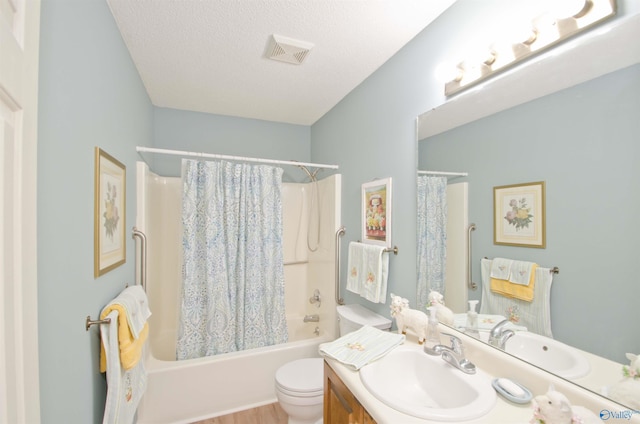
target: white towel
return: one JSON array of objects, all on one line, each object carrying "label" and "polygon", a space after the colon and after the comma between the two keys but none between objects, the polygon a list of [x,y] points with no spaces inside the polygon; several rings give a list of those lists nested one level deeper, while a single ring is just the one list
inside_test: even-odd
[{"label": "white towel", "polygon": [[348,259],[347,280],[346,289],[354,293],[360,294],[363,290],[361,283],[360,275],[362,272],[362,264],[364,260],[363,256],[365,251],[359,247],[360,243],[351,242],[349,245],[348,254]]},{"label": "white towel", "polygon": [[347,289],[374,303],[385,303],[387,293],[388,265],[389,259],[382,246],[351,242],[349,245]]},{"label": "white towel", "polygon": [[137,365],[128,371],[124,371],[121,366],[118,342],[118,327],[117,322],[118,312],[114,310],[109,313],[110,324],[100,324],[101,339],[107,356],[107,393],[103,424],[129,424],[133,423],[138,404],[146,389],[147,383],[147,376],[143,361],[139,361]]},{"label": "white towel", "polygon": [[121,305],[127,312],[126,316],[131,332],[135,339],[139,339],[139,335],[148,319],[151,315],[151,312],[149,308],[148,299],[144,290],[141,285],[134,285],[124,289],[111,303]]},{"label": "white towel", "polygon": [[534,263],[530,262],[522,261],[512,261],[510,273],[508,280],[512,283],[527,286],[530,284],[531,278],[531,273]]},{"label": "white towel", "polygon": [[503,280],[509,280],[511,271],[511,268],[513,261],[508,259],[502,258],[494,258],[491,264],[491,278]]},{"label": "white towel", "polygon": [[365,365],[376,360],[385,355],[404,342],[405,335],[383,331],[371,326],[364,326],[359,329],[343,336],[332,342],[324,343],[319,346],[319,351],[320,355],[326,356],[337,360],[353,370],[358,370]]}]

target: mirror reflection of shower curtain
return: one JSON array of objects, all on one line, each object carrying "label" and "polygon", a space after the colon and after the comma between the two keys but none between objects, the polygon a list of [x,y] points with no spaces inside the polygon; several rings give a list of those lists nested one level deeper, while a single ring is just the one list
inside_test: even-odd
[{"label": "mirror reflection of shower curtain", "polygon": [[434,290],[445,295],[446,246],[447,202],[446,192],[447,186],[447,178],[434,176],[418,176],[417,183],[417,202],[418,206],[417,231],[417,297],[418,309],[422,310],[427,306],[429,291]]},{"label": "mirror reflection of shower curtain", "polygon": [[180,319],[177,341],[177,359],[181,360],[283,343],[287,341],[287,329],[285,312],[282,225],[282,169],[273,166],[200,161],[183,159],[183,203],[182,210],[184,259]]}]

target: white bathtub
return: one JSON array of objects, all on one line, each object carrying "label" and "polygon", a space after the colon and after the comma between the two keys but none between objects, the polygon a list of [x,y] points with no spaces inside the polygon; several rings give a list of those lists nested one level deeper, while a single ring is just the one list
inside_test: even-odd
[{"label": "white bathtub", "polygon": [[[224,354],[208,357],[182,361],[161,360],[154,357],[152,352],[148,353],[145,363],[148,371],[148,387],[138,409],[138,424],[192,423],[201,420],[275,402],[274,378],[276,370],[283,364],[296,359],[318,356],[318,345],[331,339],[328,332],[321,331],[320,335],[313,334],[316,326],[322,327],[322,323],[303,323],[302,316],[288,320],[290,339],[288,343],[274,346]],[[159,347],[158,340],[153,340],[149,345]],[[165,343],[172,344],[171,340],[167,337]]]},{"label": "white bathtub", "polygon": [[[147,293],[152,314],[149,321],[149,350],[145,359],[148,375],[147,390],[138,409],[138,424],[153,424],[189,423],[269,403],[275,402],[274,379],[276,370],[283,364],[296,359],[318,356],[318,344],[334,339],[338,331],[334,298],[335,233],[339,227],[340,207],[340,175],[334,175],[319,182],[322,228],[321,241],[316,252],[306,252],[306,225],[307,209],[301,202],[306,199],[299,184],[283,183],[283,206],[285,249],[285,301],[290,342],[282,345],[183,361],[175,361],[175,345],[179,316],[180,283],[182,279],[181,248],[182,244],[181,215],[181,182],[179,178],[166,178],[150,173],[146,164],[139,161],[137,165],[137,213],[136,226],[147,235]],[[322,305],[309,303],[309,299],[316,288],[322,293]],[[302,323],[305,314],[318,314],[320,323]],[[319,337],[313,333],[317,325],[321,330]]]}]

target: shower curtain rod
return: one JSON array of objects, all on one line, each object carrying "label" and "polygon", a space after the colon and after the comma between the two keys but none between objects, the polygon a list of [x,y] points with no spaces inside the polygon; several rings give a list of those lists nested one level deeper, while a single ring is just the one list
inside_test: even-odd
[{"label": "shower curtain rod", "polygon": [[418,174],[421,175],[436,175],[447,176],[464,177],[468,176],[468,173],[464,172],[453,172],[433,171],[426,171],[418,170]]},{"label": "shower curtain rod", "polygon": [[138,146],[136,146],[136,152],[141,153],[146,152],[151,153],[155,153],[171,155],[218,159],[251,162],[286,165],[303,166],[310,166],[319,168],[334,169],[339,169],[338,165],[334,165],[288,161],[268,159],[237,156],[214,154],[196,152],[173,150],[153,148]]}]

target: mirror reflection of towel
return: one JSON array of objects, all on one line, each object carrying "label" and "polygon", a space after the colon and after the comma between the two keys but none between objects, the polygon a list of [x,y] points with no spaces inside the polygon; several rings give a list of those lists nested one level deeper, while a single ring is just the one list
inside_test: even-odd
[{"label": "mirror reflection of towel", "polygon": [[502,295],[509,298],[513,298],[523,300],[528,302],[532,302],[534,298],[535,280],[535,271],[537,268],[537,264],[532,264],[529,274],[529,282],[527,286],[520,283],[514,283],[510,281],[499,279],[491,278],[490,282],[491,286],[491,290],[495,293]]},{"label": "mirror reflection of towel", "polygon": [[534,281],[535,271],[537,267],[535,263],[523,261],[513,261],[511,265],[510,274],[508,279],[511,283],[523,285],[528,286]]},{"label": "mirror reflection of towel", "polygon": [[490,275],[492,279],[493,278],[503,280],[509,280],[512,265],[513,261],[508,259],[495,257],[491,264],[491,271]]},{"label": "mirror reflection of towel", "polygon": [[497,294],[491,290],[490,271],[492,261],[488,259],[481,259],[482,293],[480,314],[496,314],[505,316],[513,323],[524,326],[530,331],[552,338],[550,298],[553,275],[548,268],[538,266],[533,273],[535,280],[533,301],[529,302]]}]

